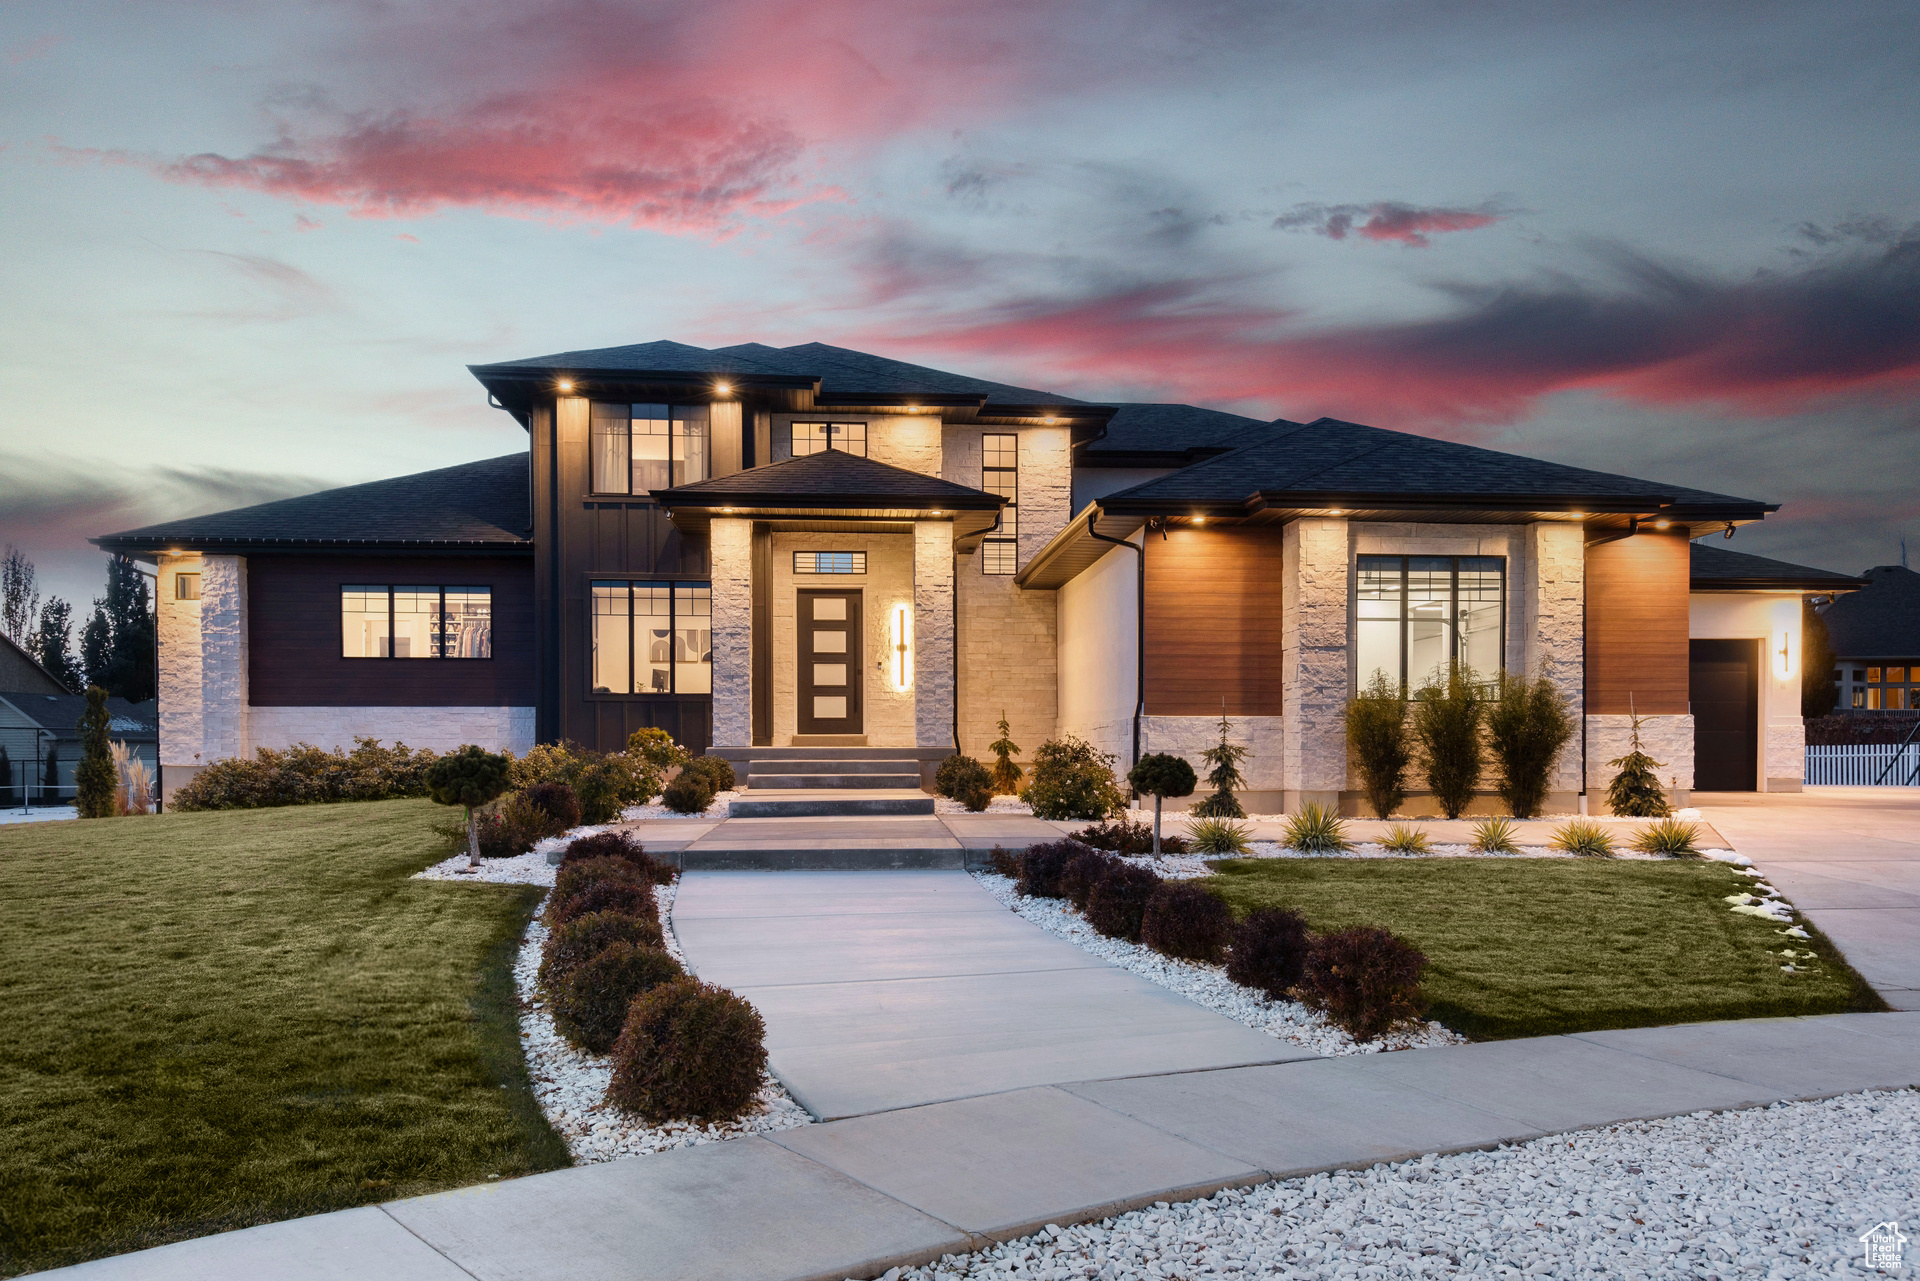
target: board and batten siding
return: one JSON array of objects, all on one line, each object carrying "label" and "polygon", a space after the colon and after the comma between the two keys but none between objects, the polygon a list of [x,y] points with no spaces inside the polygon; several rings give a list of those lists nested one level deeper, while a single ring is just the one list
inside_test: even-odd
[{"label": "board and batten siding", "polygon": [[1689,707],[1689,642],[1690,544],[1684,531],[1668,534],[1643,531],[1633,536],[1596,544],[1586,550],[1586,713],[1591,714],[1685,715]]},{"label": "board and batten siding", "polygon": [[[507,556],[253,556],[248,557],[248,704],[263,707],[398,707],[529,706],[534,698],[533,566],[530,558]],[[342,656],[341,587],[348,585],[486,586],[492,591],[493,658],[472,660],[363,659]]]},{"label": "board and batten siding", "polygon": [[1146,713],[1153,716],[1220,716],[1223,698],[1228,716],[1276,716],[1282,714],[1282,530],[1271,527],[1174,527],[1162,538],[1156,529],[1146,538],[1145,591]]}]

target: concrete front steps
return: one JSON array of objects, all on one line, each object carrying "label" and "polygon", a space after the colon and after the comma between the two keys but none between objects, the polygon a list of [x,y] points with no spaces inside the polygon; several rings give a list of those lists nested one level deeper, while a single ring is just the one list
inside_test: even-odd
[{"label": "concrete front steps", "polygon": [[934,799],[925,789],[934,766],[949,753],[946,748],[892,748],[857,746],[792,746],[714,749],[714,754],[730,760],[748,797],[729,803],[730,818],[771,818],[933,815]]}]

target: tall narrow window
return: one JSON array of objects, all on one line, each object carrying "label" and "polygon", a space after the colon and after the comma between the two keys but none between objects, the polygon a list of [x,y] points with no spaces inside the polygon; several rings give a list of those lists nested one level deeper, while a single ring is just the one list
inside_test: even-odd
[{"label": "tall narrow window", "polygon": [[599,694],[707,694],[711,692],[711,589],[709,583],[594,581],[591,585],[591,688]]},{"label": "tall narrow window", "polygon": [[592,490],[596,493],[644,495],[653,491],[706,479],[709,473],[709,408],[705,405],[669,405],[661,403],[619,403],[593,402],[590,408],[589,447]]},{"label": "tall narrow window", "polygon": [[491,590],[484,586],[344,585],[341,589],[342,655],[349,658],[461,659],[491,659]]},{"label": "tall narrow window", "polygon": [[841,451],[863,457],[867,456],[866,424],[842,422],[794,422],[791,426],[791,456],[801,457],[828,451]]},{"label": "tall narrow window", "polygon": [[1413,688],[1458,662],[1483,681],[1503,671],[1505,560],[1497,557],[1360,556],[1356,567],[1355,684],[1364,688],[1377,672],[1384,672],[1404,688]]},{"label": "tall narrow window", "polygon": [[1013,434],[984,434],[982,440],[982,490],[1008,499],[1002,511],[1001,524],[982,544],[982,571],[987,575],[1015,574],[1018,567],[1018,436]]}]

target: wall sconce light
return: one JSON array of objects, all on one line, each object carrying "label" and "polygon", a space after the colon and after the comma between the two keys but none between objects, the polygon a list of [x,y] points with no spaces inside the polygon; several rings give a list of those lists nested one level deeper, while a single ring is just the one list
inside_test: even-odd
[{"label": "wall sconce light", "polygon": [[1197,526],[1206,524],[1206,517],[1200,515],[1196,515],[1190,518],[1192,524]]},{"label": "wall sconce light", "polygon": [[912,628],[912,614],[907,604],[896,604],[893,608],[890,627],[892,655],[891,680],[895,691],[904,693],[911,688],[913,675]]},{"label": "wall sconce light", "polygon": [[1654,527],[1659,530],[1665,530],[1671,528],[1672,522],[1668,519],[1661,519],[1654,522]]},{"label": "wall sconce light", "polygon": [[1792,633],[1787,627],[1777,627],[1773,642],[1774,671],[1776,678],[1783,681],[1792,679],[1794,673],[1794,655],[1792,651]]},{"label": "wall sconce light", "polygon": [[573,380],[568,379],[559,379],[556,384],[557,390],[563,394],[572,393],[574,386]]},{"label": "wall sconce light", "polygon": [[732,388],[729,382],[722,381],[715,384],[714,389],[717,395],[725,396],[731,394]]}]

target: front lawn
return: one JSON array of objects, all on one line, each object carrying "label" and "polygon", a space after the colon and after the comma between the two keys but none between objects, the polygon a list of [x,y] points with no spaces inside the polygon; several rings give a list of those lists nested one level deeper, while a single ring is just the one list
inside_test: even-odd
[{"label": "front lawn", "polygon": [[[1704,1020],[1885,1008],[1817,930],[1811,943],[1783,938],[1778,924],[1731,912],[1723,897],[1746,889],[1751,879],[1713,862],[1450,858],[1446,859],[1277,859],[1224,861],[1209,882],[1241,915],[1257,907],[1295,907],[1319,930],[1355,925],[1382,925],[1416,944],[1431,960],[1424,981],[1434,1018],[1469,1037],[1489,1039]],[[1821,953],[1815,973],[1783,974],[1776,952],[1787,946]]]},{"label": "front lawn", "polygon": [[219,1231],[566,1165],[566,1148],[541,1118],[524,1077],[510,973],[511,956],[538,894],[528,887],[431,883],[407,879],[439,857],[430,825],[448,812],[422,799],[0,827],[0,1105],[0,1273],[17,1273]]}]

